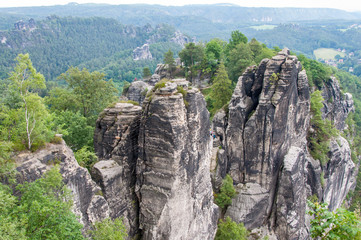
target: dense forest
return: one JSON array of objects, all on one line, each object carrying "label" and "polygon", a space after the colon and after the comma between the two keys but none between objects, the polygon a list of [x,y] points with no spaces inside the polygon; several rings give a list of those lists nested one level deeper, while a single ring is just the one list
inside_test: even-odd
[{"label": "dense forest", "polygon": [[[103,109],[117,101],[124,83],[150,75],[159,62],[168,64],[170,77],[174,74],[191,80],[199,75],[209,79],[208,86],[202,89],[211,117],[220,109],[226,110],[238,78],[249,66],[258,64],[265,58],[271,58],[285,46],[307,55],[297,55],[307,73],[313,93],[311,99],[312,125],[315,130],[308,138],[311,155],[323,163],[327,163],[328,142],[332,136],[339,134],[330,122],[322,120],[320,109],[323,100],[319,92],[332,75],[338,79],[344,92],[352,92],[356,110],[347,120],[348,127],[344,135],[352,147],[353,160],[358,165],[361,152],[361,79],[357,76],[308,58],[316,48],[344,48],[351,52],[361,48],[358,39],[361,33],[359,28],[346,29],[350,22],[330,24],[328,28],[317,24],[282,24],[269,30],[251,30],[259,41],[238,30],[230,32],[224,41],[224,35],[198,43],[190,42],[182,46],[172,40],[176,29],[168,25],[145,25],[141,27],[120,24],[117,20],[97,17],[86,18],[76,17],[59,17],[54,15],[27,25],[24,29],[6,30],[0,32],[0,46],[0,181],[8,185],[0,184],[0,235],[13,239],[83,239],[82,228],[71,211],[70,190],[63,184],[57,166],[37,181],[16,186],[16,191],[22,192],[19,199],[12,194],[16,184],[13,156],[21,151],[36,151],[50,142],[55,143],[61,140],[54,134],[60,134],[73,151],[79,164],[89,170],[98,160],[94,152],[93,139],[95,121]],[[339,212],[346,220],[353,219],[355,223],[336,222],[342,227],[348,226],[360,237],[358,216],[361,200],[361,174],[359,173],[356,189],[348,195],[351,199],[349,211]],[[113,240],[127,237],[120,219],[107,220],[94,225],[94,230],[88,233],[95,239],[101,239],[112,234]],[[216,239],[231,239],[236,236],[242,239],[248,234],[243,226],[226,219],[220,223]],[[153,60],[133,60],[133,49],[149,42]],[[231,199],[230,195],[235,194],[231,184],[225,179],[216,203],[220,206]],[[331,219],[325,207],[310,202],[310,206],[322,218]],[[3,29],[8,28],[15,15],[4,15]],[[78,5],[68,5],[56,9],[55,13],[60,15],[69,8],[74,8]],[[95,15],[92,5],[81,5],[89,10],[83,14]],[[174,58],[180,56],[183,66],[175,66]],[[313,222],[312,230],[317,235],[317,222]],[[148,23],[146,18],[139,18],[138,24]],[[99,13],[105,13],[101,7],[97,6]],[[184,26],[191,23],[193,18],[189,18]],[[226,235],[234,230],[238,235]],[[235,26],[233,21],[226,26]],[[142,14],[150,18],[155,15]],[[165,21],[160,15],[158,21]],[[203,24],[210,24],[208,18]],[[201,24],[194,27],[205,28]],[[22,14],[20,8],[16,14]],[[33,15],[42,15],[39,11]],[[216,29],[217,23],[211,23]],[[177,21],[183,21],[181,16]],[[149,12],[156,12],[150,8]]]},{"label": "dense forest", "polygon": [[[44,75],[48,82],[54,80],[71,66],[85,67],[92,71],[97,70],[106,73],[107,79],[112,79],[118,86],[121,82],[126,81],[130,82],[135,78],[141,78],[142,69],[146,66],[150,66],[153,70],[157,63],[162,59],[164,52],[170,49],[177,53],[181,48],[180,44],[170,40],[174,37],[175,32],[174,28],[168,25],[159,25],[153,28],[149,24],[142,27],[126,26],[121,24],[115,20],[102,18],[72,18],[74,17],[60,18],[52,15],[45,20],[38,22],[24,22],[21,29],[0,32],[0,38],[5,40],[0,45],[1,56],[0,59],[0,76],[6,78],[8,72],[14,65],[14,60],[18,53],[29,53],[36,69]],[[133,60],[133,50],[138,47],[148,42],[150,45],[150,49],[153,58],[151,62],[142,60],[136,61]]]}]

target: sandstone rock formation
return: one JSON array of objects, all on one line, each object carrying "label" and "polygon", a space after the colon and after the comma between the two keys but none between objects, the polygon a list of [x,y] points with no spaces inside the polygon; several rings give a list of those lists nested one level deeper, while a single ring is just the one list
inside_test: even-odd
[{"label": "sandstone rock formation", "polygon": [[[143,112],[140,107],[124,103],[118,103],[115,107],[105,109],[98,119],[94,139],[96,152],[101,160],[93,167],[93,176],[102,188],[105,198],[108,202],[111,217],[123,216],[130,228],[131,237],[138,233],[142,234],[142,239],[213,239],[217,228],[218,208],[213,202],[213,197],[209,171],[211,142],[209,135],[209,114],[206,108],[204,98],[198,89],[188,89],[188,82],[183,79],[176,79],[172,82],[167,82],[165,87],[153,90],[151,95],[143,102]],[[178,85],[187,90],[187,94],[183,96],[177,89]]]},{"label": "sandstone rock formation", "polygon": [[209,172],[211,141],[209,134],[209,114],[205,107],[205,101],[198,89],[188,89],[186,97],[177,92],[177,84],[169,82],[165,87],[156,91],[150,100],[144,103],[144,112],[140,127],[139,150],[139,156],[137,166],[137,192],[140,203],[140,227],[143,231],[143,239],[213,239],[216,230],[217,208],[213,202],[212,190]]},{"label": "sandstone rock formation", "polygon": [[[152,88],[153,87],[144,81],[136,81],[131,83],[126,94],[126,97],[130,100],[137,102],[141,105],[145,98],[148,92],[151,91]],[[149,81],[151,80],[150,78]]]},{"label": "sandstone rock formation", "polygon": [[149,44],[144,44],[144,45],[133,50],[133,60],[137,61],[138,60],[148,60],[152,59],[152,55],[149,49]]},{"label": "sandstone rock formation", "polygon": [[348,93],[342,94],[339,85],[338,81],[335,77],[331,77],[326,83],[325,87],[323,88],[322,95],[324,99],[324,108],[322,108],[323,118],[326,118],[333,122],[336,128],[341,131],[345,129],[345,121],[348,115],[348,113],[354,111],[354,107],[352,97],[352,95]]},{"label": "sandstone rock formation", "polygon": [[32,153],[23,153],[17,156],[16,161],[18,165],[17,170],[19,173],[17,179],[20,184],[26,181],[31,182],[39,178],[49,169],[55,164],[59,164],[61,173],[65,184],[72,190],[74,204],[73,211],[80,217],[79,220],[84,226],[84,234],[89,230],[92,223],[102,220],[110,215],[109,205],[102,195],[101,189],[92,179],[87,169],[79,166],[75,158],[71,149],[63,141],[59,144],[48,144],[45,148]]},{"label": "sandstone rock formation", "polygon": [[136,164],[138,156],[138,140],[140,115],[142,108],[129,103],[117,103],[114,107],[105,109],[101,114],[96,123],[96,128],[94,138],[95,150],[98,156],[101,161],[95,164],[92,173],[94,179],[101,187],[110,208],[110,215],[112,218],[123,217],[131,239],[138,233],[138,200],[134,192],[136,181]]},{"label": "sandstone rock formation", "polygon": [[[234,181],[238,194],[225,214],[238,222],[244,222],[246,227],[252,229],[267,226],[271,232],[275,232],[279,239],[307,239],[309,233],[306,212],[306,199],[314,194],[321,200],[327,201],[331,210],[340,206],[348,191],[354,185],[355,167],[351,159],[347,141],[341,137],[331,142],[330,160],[326,166],[322,166],[319,162],[311,157],[308,151],[306,137],[309,126],[310,112],[310,92],[306,74],[297,58],[290,55],[288,50],[284,49],[276,56],[269,60],[263,60],[258,67],[249,67],[239,79],[228,108],[228,114],[222,110],[214,117],[213,128],[224,151],[216,151],[218,162],[217,167],[213,171],[213,183],[217,185],[226,174],[230,174]],[[349,101],[344,101],[335,82],[331,79],[331,86],[325,86],[328,95],[335,99],[334,104],[323,112],[335,121],[336,126],[340,129],[344,129],[344,121],[348,112],[352,110],[353,103],[349,94],[344,97]],[[325,185],[321,187],[321,172],[325,179]],[[338,141],[340,145],[334,143]]]}]

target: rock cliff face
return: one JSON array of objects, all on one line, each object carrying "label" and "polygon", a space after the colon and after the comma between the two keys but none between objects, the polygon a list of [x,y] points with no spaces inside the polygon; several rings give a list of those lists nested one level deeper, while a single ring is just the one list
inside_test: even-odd
[{"label": "rock cliff face", "polygon": [[74,205],[73,211],[80,217],[79,220],[84,226],[84,234],[89,229],[92,223],[102,220],[110,215],[109,205],[102,195],[101,189],[92,179],[87,169],[79,166],[75,158],[71,149],[63,141],[59,144],[48,144],[47,147],[34,153],[24,153],[17,156],[16,161],[18,165],[17,170],[19,173],[17,179],[19,183],[23,183],[25,181],[32,182],[39,178],[49,169],[55,164],[59,163],[60,167],[60,171],[67,186],[72,190]]},{"label": "rock cliff face", "polygon": [[[330,209],[334,209],[340,206],[348,191],[354,183],[355,166],[350,157],[348,142],[340,136],[338,140],[331,141],[330,154],[330,160],[326,166],[321,166],[319,161],[313,160],[308,152],[306,136],[309,127],[310,111],[310,97],[307,76],[296,56],[290,56],[287,48],[270,60],[266,59],[262,61],[258,67],[249,67],[239,80],[228,107],[230,113],[220,112],[214,118],[213,127],[224,151],[217,151],[218,166],[213,171],[214,184],[220,183],[219,178],[228,173],[233,178],[238,194],[225,214],[238,222],[244,222],[246,227],[251,229],[266,226],[281,239],[306,239],[308,234],[306,211],[306,198],[314,194],[321,200],[329,202]],[[327,93],[335,100],[333,105],[323,112],[332,117],[339,129],[343,129],[347,113],[352,110],[352,99],[347,95],[348,102],[341,99],[337,85],[333,82],[332,87],[326,85]],[[321,186],[321,171],[325,179],[325,185]],[[335,144],[340,141],[340,145]]]},{"label": "rock cliff face", "polygon": [[206,108],[203,96],[197,89],[189,89],[185,97],[176,90],[178,85],[187,89],[188,83],[183,79],[172,82],[168,82],[165,87],[153,91],[151,95],[143,104],[143,109],[129,104],[119,103],[114,107],[105,110],[98,119],[95,134],[95,149],[101,161],[94,165],[93,176],[102,188],[105,199],[109,202],[110,213],[112,217],[124,216],[129,224],[131,238],[139,232],[143,239],[213,239],[217,228],[218,208],[214,203],[209,171],[211,142],[209,135],[209,114]]},{"label": "rock cliff face", "polygon": [[217,208],[213,203],[212,189],[210,181],[209,167],[210,161],[211,140],[209,136],[209,114],[205,107],[205,101],[198,89],[189,90],[185,99],[177,90],[177,83],[167,83],[166,87],[162,88],[155,92],[151,100],[144,103],[144,114],[141,122],[139,144],[140,148],[137,169],[137,190],[140,202],[140,226],[143,231],[143,239],[213,239],[216,230]]},{"label": "rock cliff face", "polygon": [[101,114],[96,123],[96,128],[94,138],[94,144],[96,153],[101,161],[95,164],[92,171],[92,176],[102,189],[104,196],[108,203],[110,208],[110,216],[113,218],[123,217],[131,238],[135,236],[138,232],[138,201],[134,192],[136,180],[136,164],[138,156],[138,139],[140,115],[142,108],[128,103],[117,103],[114,107],[105,109]]}]

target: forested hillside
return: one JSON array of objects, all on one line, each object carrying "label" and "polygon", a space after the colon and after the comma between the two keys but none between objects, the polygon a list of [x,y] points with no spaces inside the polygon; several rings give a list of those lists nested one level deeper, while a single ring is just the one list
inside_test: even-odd
[{"label": "forested hillside", "polygon": [[[98,70],[106,73],[108,79],[112,78],[114,82],[119,83],[124,80],[129,81],[141,77],[142,70],[146,65],[154,69],[156,65],[162,58],[164,53],[170,49],[176,52],[180,50],[182,46],[171,40],[174,36],[176,30],[172,27],[167,25],[160,25],[153,27],[149,25],[141,27],[122,25],[117,20],[96,17],[90,18],[76,18],[72,17],[62,18],[56,16],[52,16],[38,22],[34,21],[19,22],[16,29],[0,32],[0,38],[2,41],[0,44],[0,76],[5,79],[9,71],[14,65],[14,60],[18,53],[29,53],[33,62],[35,67],[44,75],[47,81],[54,80],[71,66],[76,66],[85,67],[91,70]],[[133,50],[137,47],[141,46],[146,43],[149,43],[153,59],[149,61],[140,60],[138,61],[133,61]]]}]

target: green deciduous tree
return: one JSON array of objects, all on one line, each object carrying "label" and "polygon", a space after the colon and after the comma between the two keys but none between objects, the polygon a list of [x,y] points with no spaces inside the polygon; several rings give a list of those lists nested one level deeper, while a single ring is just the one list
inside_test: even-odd
[{"label": "green deciduous tree", "polygon": [[112,81],[105,81],[105,74],[98,72],[90,72],[86,69],[79,70],[78,68],[70,67],[67,72],[60,75],[59,79],[63,79],[67,82],[70,89],[72,90],[81,109],[80,109],[84,117],[97,116],[99,112],[103,110],[108,104],[114,101],[117,91],[113,85]]},{"label": "green deciduous tree", "polygon": [[63,139],[66,141],[67,145],[71,147],[74,152],[80,149],[84,146],[93,147],[94,126],[89,126],[87,120],[80,112],[64,111],[59,111],[54,114],[54,124],[58,127],[57,132],[63,134]]},{"label": "green deciduous tree", "polygon": [[334,212],[330,212],[327,207],[327,203],[321,203],[308,201],[308,206],[312,209],[307,213],[314,218],[311,221],[311,237],[315,239],[325,239],[329,240],[338,239],[350,239],[361,240],[361,224],[360,217],[354,212],[347,211],[346,209],[340,208]]},{"label": "green deciduous tree", "polygon": [[[38,96],[36,89],[45,89],[45,80],[42,74],[38,73],[33,66],[28,54],[19,54],[17,58],[16,57],[17,63],[13,72],[12,71],[9,78],[12,82],[11,87],[20,96],[21,102],[21,107],[19,111],[23,117],[20,121],[21,124],[17,126],[24,130],[26,142],[24,145],[30,150],[35,142],[36,146],[40,144],[48,137],[49,131],[45,123],[48,117],[48,113],[43,102],[43,99]],[[21,130],[20,134],[23,133]]]},{"label": "green deciduous tree", "polygon": [[213,100],[214,100],[213,105],[214,109],[217,110],[224,106],[231,99],[232,93],[232,84],[228,77],[225,67],[223,63],[220,63],[214,78],[212,87],[212,91],[210,95]]},{"label": "green deciduous tree", "polygon": [[237,29],[236,31],[232,31],[231,35],[231,39],[230,37],[229,42],[226,47],[226,52],[229,53],[232,49],[236,48],[237,45],[241,43],[247,44],[248,40],[246,36],[239,31]]},{"label": "green deciduous tree", "polygon": [[246,240],[249,233],[242,223],[237,224],[236,222],[232,221],[230,217],[227,217],[225,221],[221,219],[219,224],[218,225],[217,234],[216,232],[215,240]]},{"label": "green deciduous tree", "polygon": [[236,83],[239,77],[241,76],[248,66],[254,64],[253,55],[253,53],[249,45],[242,42],[230,51],[227,60],[226,65],[229,75],[229,76],[232,81],[232,82]]}]

